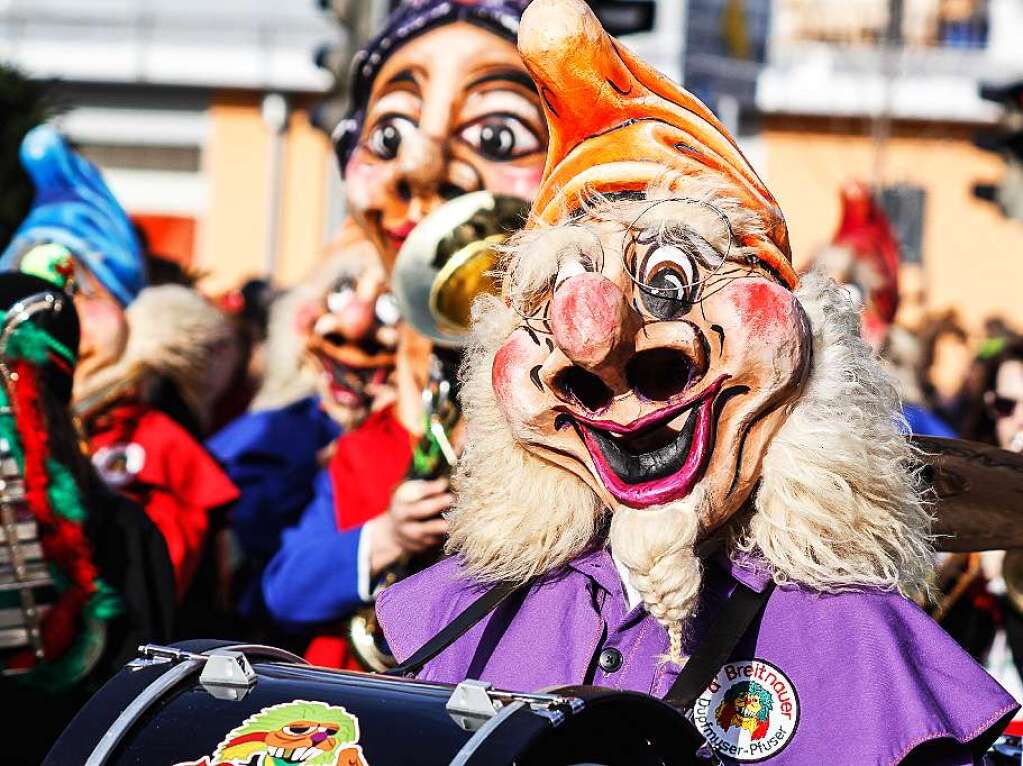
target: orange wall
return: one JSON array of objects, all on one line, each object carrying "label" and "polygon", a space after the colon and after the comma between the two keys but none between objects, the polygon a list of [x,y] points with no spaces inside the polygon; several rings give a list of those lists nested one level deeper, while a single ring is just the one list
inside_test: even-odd
[{"label": "orange wall", "polygon": [[[928,309],[955,308],[973,330],[990,314],[1000,314],[1023,330],[1023,223],[1005,219],[994,205],[972,197],[973,182],[998,179],[1004,165],[996,156],[973,147],[970,128],[931,126],[901,126],[890,140],[885,154],[884,175],[885,183],[910,183],[926,188],[922,280]],[[832,127],[828,122],[788,121],[782,124],[767,124],[762,135],[765,181],[774,192],[788,220],[796,263],[805,264],[815,247],[828,241],[837,225],[839,210],[837,188],[842,181],[851,177],[871,179],[874,166],[874,150],[865,130]]]},{"label": "orange wall", "polygon": [[200,248],[195,267],[209,275],[202,283],[206,289],[216,292],[236,287],[243,279],[262,273],[265,259],[266,213],[266,196],[268,192],[268,165],[269,135],[260,116],[260,94],[222,94],[213,97],[210,110],[210,134],[203,155],[203,169],[209,181],[208,209],[200,230]]},{"label": "orange wall", "polygon": [[[214,97],[210,110],[210,136],[203,154],[203,170],[209,180],[209,200],[205,219],[201,222],[196,268],[206,274],[202,287],[212,293],[232,289],[248,278],[266,275],[270,173],[271,136],[261,116],[261,93],[221,93]],[[298,108],[291,113],[283,149],[274,281],[283,285],[299,279],[319,257],[324,243],[324,222],[328,160],[331,149],[329,139],[310,125],[306,112]]]},{"label": "orange wall", "polygon": [[329,161],[332,147],[328,136],[310,124],[306,110],[295,110],[291,116],[286,150],[279,247],[275,277],[281,284],[291,284],[303,278],[321,257],[324,244],[324,230],[327,207],[327,172],[337,172]]}]

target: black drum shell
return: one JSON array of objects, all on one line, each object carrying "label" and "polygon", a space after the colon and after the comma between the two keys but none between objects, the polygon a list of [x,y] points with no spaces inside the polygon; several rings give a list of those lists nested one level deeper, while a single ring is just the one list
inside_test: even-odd
[{"label": "black drum shell", "polygon": [[[368,766],[431,766],[456,762],[466,766],[516,764],[520,766],[589,763],[636,766],[647,764],[691,764],[695,745],[688,722],[672,708],[649,696],[588,687],[574,687],[557,692],[581,700],[574,712],[551,716],[536,713],[526,706],[508,707],[468,744],[475,734],[460,727],[445,708],[454,687],[301,665],[262,660],[255,654],[248,655],[258,679],[240,701],[218,699],[200,684],[198,670],[172,687],[128,727],[121,741],[104,764],[123,766],[171,766],[196,762],[212,754],[228,733],[250,716],[268,707],[298,700],[320,702],[342,707],[359,720],[359,743]],[[173,666],[165,664],[121,671],[89,701],[58,740],[45,761],[45,766],[83,765],[118,717],[149,686]],[[190,642],[189,651],[203,651],[211,648],[211,642]]]}]

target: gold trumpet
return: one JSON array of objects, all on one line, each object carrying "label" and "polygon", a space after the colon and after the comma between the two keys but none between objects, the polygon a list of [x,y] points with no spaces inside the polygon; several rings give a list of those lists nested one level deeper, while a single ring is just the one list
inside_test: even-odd
[{"label": "gold trumpet", "polygon": [[[483,293],[497,294],[501,286],[495,273],[499,264],[499,247],[525,223],[530,203],[518,198],[477,191],[457,198],[432,211],[410,234],[400,251],[393,270],[391,287],[405,322],[435,344],[428,380],[422,394],[424,409],[424,434],[414,450],[409,478],[427,479],[449,474],[457,459],[449,437],[461,417],[457,399],[457,367],[470,330],[472,302]],[[373,605],[360,608],[348,621],[347,632],[352,653],[365,669],[381,673],[396,664],[379,629]],[[422,556],[404,558],[380,576],[378,592],[436,561],[436,552]]]},{"label": "gold trumpet", "polygon": [[484,293],[497,294],[500,288],[495,272],[498,266],[500,244],[524,225],[530,204],[519,198],[482,191],[463,195],[437,208],[410,233],[399,253],[392,276],[392,290],[405,321],[438,346],[457,349],[464,345],[469,331],[471,306],[476,297]]}]

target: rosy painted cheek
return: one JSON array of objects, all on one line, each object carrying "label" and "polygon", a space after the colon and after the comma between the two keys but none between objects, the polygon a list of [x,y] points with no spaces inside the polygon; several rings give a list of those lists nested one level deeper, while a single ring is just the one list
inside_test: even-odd
[{"label": "rosy painted cheek", "polygon": [[779,335],[791,334],[797,321],[795,313],[795,298],[791,292],[780,286],[764,280],[754,280],[734,283],[728,292],[729,298],[738,323],[750,338],[776,339]]},{"label": "rosy painted cheek", "polygon": [[530,340],[521,333],[517,332],[510,337],[495,355],[491,373],[493,387],[498,403],[507,416],[512,416],[517,409],[521,409],[524,403],[518,400],[524,399],[527,391],[535,391],[529,377],[530,366],[540,362],[534,358],[535,348]]},{"label": "rosy painted cheek", "polygon": [[543,168],[542,164],[522,167],[509,165],[497,165],[492,168],[487,177],[487,191],[506,194],[530,201],[535,196],[543,174]]}]

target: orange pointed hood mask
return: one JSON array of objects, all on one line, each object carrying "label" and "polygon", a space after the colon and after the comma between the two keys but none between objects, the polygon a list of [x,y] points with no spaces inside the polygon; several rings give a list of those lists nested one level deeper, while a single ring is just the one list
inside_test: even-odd
[{"label": "orange pointed hood mask", "polygon": [[745,234],[740,244],[756,251],[756,256],[791,288],[796,284],[785,221],[775,200],[723,126],[703,103],[642,61],[607,34],[583,0],[534,0],[524,14],[519,32],[519,51],[540,93],[550,131],[550,140],[544,176],[531,211],[534,223],[556,223],[572,212],[589,192],[644,191],[650,183],[672,172],[682,177],[675,187],[684,196],[686,177],[713,175],[742,206],[758,214],[762,222],[762,234]]}]

